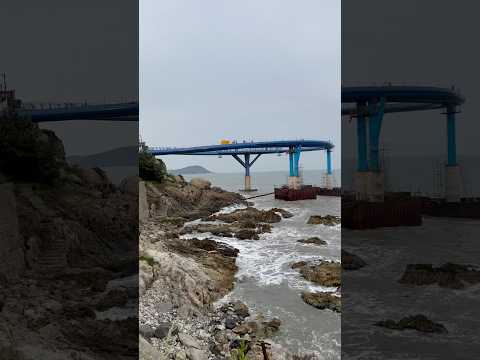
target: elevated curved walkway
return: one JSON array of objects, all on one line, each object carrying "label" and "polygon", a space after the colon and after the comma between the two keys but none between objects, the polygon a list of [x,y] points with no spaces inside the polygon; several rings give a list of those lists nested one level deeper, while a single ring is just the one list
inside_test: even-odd
[{"label": "elevated curved walkway", "polygon": [[28,107],[21,108],[19,112],[21,116],[25,116],[35,122],[53,122],[73,120],[86,120],[109,121],[138,121],[139,117],[139,104],[136,102],[128,103],[106,104],[95,105],[81,104],[64,105],[64,106],[47,105],[40,107]]}]

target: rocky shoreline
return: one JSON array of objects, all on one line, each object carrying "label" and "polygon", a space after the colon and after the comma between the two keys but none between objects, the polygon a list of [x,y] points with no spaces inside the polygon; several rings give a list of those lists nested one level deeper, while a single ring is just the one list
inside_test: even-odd
[{"label": "rocky shoreline", "polygon": [[[290,359],[294,356],[270,339],[281,327],[281,321],[274,317],[266,319],[262,314],[252,312],[246,305],[240,302],[218,302],[234,288],[238,250],[209,238],[199,240],[195,237],[204,233],[226,237],[235,237],[239,239],[258,240],[258,235],[271,231],[271,225],[294,215],[282,209],[259,210],[250,206],[237,193],[231,193],[212,187],[206,181],[195,179],[188,183],[178,176],[175,183],[161,184],[145,183],[145,199],[139,202],[144,205],[140,236],[140,331],[141,359],[235,359],[244,356],[248,359]],[[311,295],[304,295],[305,302],[317,308],[337,311],[341,308],[338,294],[324,301],[320,307]],[[242,208],[227,213],[219,212],[223,207],[240,204]],[[330,301],[331,306],[322,306],[325,301]],[[196,220],[192,225],[186,223]]]}]

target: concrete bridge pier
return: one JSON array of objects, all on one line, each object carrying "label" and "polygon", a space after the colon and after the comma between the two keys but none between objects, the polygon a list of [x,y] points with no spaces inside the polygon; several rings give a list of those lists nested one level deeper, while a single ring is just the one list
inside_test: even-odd
[{"label": "concrete bridge pier", "polygon": [[231,155],[244,167],[245,171],[244,189],[241,189],[241,191],[249,192],[252,191],[256,191],[256,189],[252,189],[251,182],[250,169],[251,167],[260,156],[262,154],[257,154],[255,158],[251,161],[250,158],[251,154],[250,153],[246,153],[245,155],[244,153],[244,160],[242,160],[237,154]]},{"label": "concrete bridge pier", "polygon": [[456,145],[456,119],[455,115],[457,112],[455,105],[449,105],[446,110],[447,122],[447,161],[445,175],[445,198],[447,202],[460,202],[462,195],[462,183],[460,167],[457,162]]},{"label": "concrete bridge pier", "polygon": [[[384,175],[380,167],[379,154],[379,141],[384,112],[385,99],[372,98],[367,103],[363,101],[357,103],[357,173],[355,179],[355,190],[357,200],[361,200],[373,202],[382,202],[384,199]],[[368,147],[367,144],[367,124],[368,126]],[[366,116],[368,116],[368,123],[366,117]]]},{"label": "concrete bridge pier", "polygon": [[331,153],[331,149],[327,149],[326,151],[327,159],[327,165],[326,178],[325,187],[328,189],[333,189],[333,179],[332,166]]},{"label": "concrete bridge pier", "polygon": [[288,188],[297,190],[301,188],[301,180],[299,172],[299,162],[301,151],[300,145],[295,147],[290,147],[289,152],[290,173],[288,180]]}]

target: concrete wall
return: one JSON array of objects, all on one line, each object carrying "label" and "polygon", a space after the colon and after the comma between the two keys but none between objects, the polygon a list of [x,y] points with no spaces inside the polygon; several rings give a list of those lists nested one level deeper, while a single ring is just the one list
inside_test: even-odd
[{"label": "concrete wall", "polygon": [[6,183],[4,184],[0,184],[0,274],[4,275],[7,279],[12,279],[18,277],[23,271],[25,267],[24,253],[24,249],[19,232],[16,205],[16,201],[14,193],[14,185],[10,183]]}]

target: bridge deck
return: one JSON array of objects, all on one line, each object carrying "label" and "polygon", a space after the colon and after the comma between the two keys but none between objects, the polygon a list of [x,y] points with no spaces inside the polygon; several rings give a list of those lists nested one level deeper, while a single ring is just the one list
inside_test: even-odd
[{"label": "bridge deck", "polygon": [[241,142],[226,144],[212,145],[193,147],[184,147],[180,148],[170,147],[152,147],[147,150],[154,155],[218,155],[251,154],[262,154],[283,153],[287,152],[292,148],[300,148],[301,151],[308,151],[331,150],[334,146],[331,142],[316,140],[283,140],[279,141],[245,142]]}]

